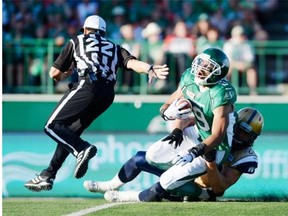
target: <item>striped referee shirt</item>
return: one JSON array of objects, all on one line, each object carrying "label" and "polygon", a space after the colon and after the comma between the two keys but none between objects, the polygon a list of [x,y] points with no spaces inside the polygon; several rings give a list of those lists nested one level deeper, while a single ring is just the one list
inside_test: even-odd
[{"label": "striped referee shirt", "polygon": [[67,71],[72,65],[76,66],[79,76],[83,76],[84,71],[88,69],[89,71],[94,73],[99,76],[108,80],[116,82],[116,77],[118,68],[126,68],[128,60],[137,58],[132,55],[125,49],[119,45],[112,42],[106,38],[97,34],[94,33],[86,35],[82,34],[76,37],[71,39],[64,48],[52,66],[63,72]]}]

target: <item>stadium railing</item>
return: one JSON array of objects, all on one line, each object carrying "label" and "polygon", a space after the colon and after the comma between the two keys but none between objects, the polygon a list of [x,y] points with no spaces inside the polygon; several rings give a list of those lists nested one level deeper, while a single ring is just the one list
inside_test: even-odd
[{"label": "stadium railing", "polygon": [[[49,69],[53,62],[61,51],[62,47],[56,45],[54,39],[24,39],[22,40],[3,41],[3,93],[32,93],[49,94],[62,93],[63,89],[55,84],[49,77]],[[258,83],[257,92],[261,95],[284,95],[288,93],[288,41],[251,41],[255,48],[256,59],[255,64],[258,75]],[[123,71],[119,69],[118,76],[118,81],[116,87],[116,93],[121,94],[129,93],[136,94],[169,94],[176,88],[177,84],[176,78],[177,66],[173,56],[167,63],[171,72],[166,85],[170,88],[165,88],[165,92],[158,92],[152,88],[147,83],[147,76],[143,75],[138,76],[133,76],[133,83],[132,90],[126,93],[122,87],[123,81],[122,75]],[[15,77],[12,77],[14,81],[10,87],[7,81],[7,67],[14,67],[20,62],[22,62],[24,70],[23,83],[20,87],[15,84]],[[239,94],[246,95],[249,91],[245,79],[241,87],[239,84],[239,78],[236,74],[231,81],[236,88]],[[37,75],[38,82],[31,84],[31,76],[33,76],[32,65],[34,59],[39,59],[40,65],[44,66]],[[141,46],[142,52],[141,58],[145,61],[147,60],[143,53],[147,46]],[[185,64],[188,68],[191,64],[191,58],[187,58]],[[73,77],[69,81],[76,81]],[[170,54],[166,52],[166,57]]]}]

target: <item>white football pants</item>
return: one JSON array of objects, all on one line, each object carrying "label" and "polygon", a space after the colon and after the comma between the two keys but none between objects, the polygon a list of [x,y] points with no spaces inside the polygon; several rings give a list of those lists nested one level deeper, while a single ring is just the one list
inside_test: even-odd
[{"label": "white football pants", "polygon": [[[173,165],[172,161],[177,155],[180,152],[187,150],[200,143],[200,142],[197,138],[199,137],[197,129],[195,126],[184,128],[183,133],[183,140],[180,146],[175,150],[172,145],[168,143],[170,141],[161,141],[163,138],[156,142],[151,145],[148,149],[146,153],[146,159],[148,163],[152,165],[161,169],[166,170],[160,177],[160,183],[163,188],[167,190],[172,190],[179,187],[192,180],[206,173],[206,164],[205,159],[201,156],[197,157],[190,163],[185,164],[184,166],[178,165]],[[225,157],[225,153],[230,153],[223,151],[217,151],[215,163],[220,164]]]}]

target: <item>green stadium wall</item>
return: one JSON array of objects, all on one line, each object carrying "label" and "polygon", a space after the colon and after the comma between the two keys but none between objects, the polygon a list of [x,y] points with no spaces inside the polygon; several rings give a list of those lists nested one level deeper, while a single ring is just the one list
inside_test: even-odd
[{"label": "green stadium wall", "polygon": [[[149,124],[153,118],[159,116],[159,108],[163,103],[163,99],[158,102],[154,102],[144,101],[140,99],[134,99],[123,102],[116,102],[104,113],[96,120],[92,124],[87,131],[110,132],[142,132],[146,131]],[[57,101],[3,101],[3,131],[42,131],[46,122],[56,105]],[[282,103],[278,101],[269,103],[265,102],[250,101],[246,102],[238,102],[236,105],[237,110],[243,107],[248,106],[253,107],[261,111],[265,120],[264,132],[288,132],[288,102],[284,102]]]}]

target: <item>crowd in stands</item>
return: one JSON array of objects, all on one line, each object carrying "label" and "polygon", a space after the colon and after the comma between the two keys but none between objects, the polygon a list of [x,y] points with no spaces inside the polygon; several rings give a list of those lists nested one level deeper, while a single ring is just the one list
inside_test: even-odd
[{"label": "crowd in stands", "polygon": [[[247,43],[251,40],[269,40],[269,35],[263,27],[267,21],[262,15],[278,7],[278,0],[272,0],[172,0],[81,0],[77,1],[73,0],[28,0],[24,1],[14,0],[3,0],[2,5],[3,27],[3,43],[8,44],[12,41],[26,39],[44,39],[53,38],[58,46],[62,46],[65,41],[78,34],[86,17],[92,14],[97,14],[104,18],[107,24],[107,36],[112,40],[121,44],[137,57],[152,64],[160,64],[171,61],[175,61],[176,69],[173,82],[178,82],[182,73],[191,63],[191,59],[204,49],[212,46],[226,49],[228,55],[232,62],[233,68],[241,72],[247,72],[251,74],[247,80],[253,78],[254,82],[248,83],[252,94],[256,94],[255,88],[257,84],[257,72],[253,66],[253,47],[246,46],[252,57],[248,60],[234,55],[229,49],[229,43]],[[12,53],[4,50],[3,66],[5,67],[4,86],[23,85],[24,61],[21,46],[14,43],[12,49],[16,51]],[[33,78],[47,70],[45,66],[45,58],[38,58],[34,57],[29,64],[29,73],[32,77],[29,81],[32,85],[38,83]],[[131,73],[126,73],[121,79],[126,92],[131,92],[134,80]],[[235,58],[239,61],[249,61],[245,67],[237,68],[233,62]],[[160,82],[154,85],[157,90],[165,92],[166,83]],[[242,36],[243,40],[236,42],[231,37],[233,31]],[[9,87],[4,90],[9,92]]]}]

